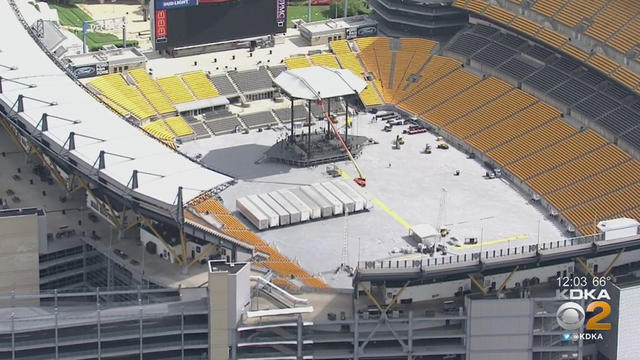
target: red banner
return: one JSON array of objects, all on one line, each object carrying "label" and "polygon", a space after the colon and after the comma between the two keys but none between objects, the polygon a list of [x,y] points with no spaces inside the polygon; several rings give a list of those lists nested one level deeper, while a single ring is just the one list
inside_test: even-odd
[{"label": "red banner", "polygon": [[162,9],[164,10],[156,10],[155,13],[155,35],[156,39],[162,38],[166,38],[167,34],[167,18],[166,14],[167,10]]}]

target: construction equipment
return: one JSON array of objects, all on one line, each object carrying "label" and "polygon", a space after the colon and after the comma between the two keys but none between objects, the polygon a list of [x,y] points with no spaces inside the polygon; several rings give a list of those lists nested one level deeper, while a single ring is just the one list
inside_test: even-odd
[{"label": "construction equipment", "polygon": [[336,165],[331,165],[326,167],[326,173],[331,176],[334,177],[340,177],[341,175],[340,171]]},{"label": "construction equipment", "polygon": [[405,143],[404,138],[402,136],[398,135],[396,136],[396,140],[400,145],[404,145]]},{"label": "construction equipment", "polygon": [[445,150],[449,148],[449,145],[443,142],[439,142],[441,143],[438,143],[437,148],[440,149],[445,149]]},{"label": "construction equipment", "polygon": [[[328,121],[336,137],[339,141],[356,169],[358,173],[358,177],[354,179],[355,183],[362,187],[366,187],[366,179],[355,159],[348,148],[335,125],[332,121]],[[321,107],[327,119],[330,119],[329,115],[325,107],[325,100],[318,100],[317,102]]]},{"label": "construction equipment", "polygon": [[426,154],[431,154],[432,150],[430,145],[428,144],[427,143],[423,152]]}]

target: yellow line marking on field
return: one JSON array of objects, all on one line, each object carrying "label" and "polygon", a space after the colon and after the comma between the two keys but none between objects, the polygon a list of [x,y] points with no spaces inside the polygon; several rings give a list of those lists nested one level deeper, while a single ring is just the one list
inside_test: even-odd
[{"label": "yellow line marking on field", "polygon": [[[408,222],[399,215],[392,210],[378,198],[374,196],[367,190],[363,188],[362,190],[372,198],[372,201],[408,230],[412,227]],[[339,168],[338,170],[342,177],[348,180],[351,180],[350,176],[346,172]]]}]

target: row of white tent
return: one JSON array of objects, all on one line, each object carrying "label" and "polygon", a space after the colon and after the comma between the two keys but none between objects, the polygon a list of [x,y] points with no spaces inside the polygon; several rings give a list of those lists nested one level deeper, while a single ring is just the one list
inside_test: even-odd
[{"label": "row of white tent", "polygon": [[236,209],[259,230],[291,224],[367,210],[373,207],[373,201],[361,189],[342,179],[335,179],[327,182],[316,183],[295,188],[278,190],[272,192],[238,198],[236,202]]}]

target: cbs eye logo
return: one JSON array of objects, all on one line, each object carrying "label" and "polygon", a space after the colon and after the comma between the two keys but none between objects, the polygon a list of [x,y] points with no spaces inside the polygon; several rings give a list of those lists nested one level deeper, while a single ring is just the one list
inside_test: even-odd
[{"label": "cbs eye logo", "polygon": [[566,302],[559,307],[556,314],[557,322],[563,329],[568,330],[576,330],[581,328],[584,323],[585,317],[585,313],[581,305],[574,302]]},{"label": "cbs eye logo", "polygon": [[[559,307],[556,314],[558,324],[564,329],[570,331],[580,329],[585,321],[585,310],[583,310],[582,306],[574,302],[566,302]],[[593,312],[597,308],[603,310],[590,318],[586,325],[586,330],[611,330],[611,323],[600,323],[600,321],[605,319],[611,313],[611,308],[609,304],[603,301],[593,301],[587,307],[586,312]]]}]

